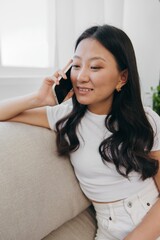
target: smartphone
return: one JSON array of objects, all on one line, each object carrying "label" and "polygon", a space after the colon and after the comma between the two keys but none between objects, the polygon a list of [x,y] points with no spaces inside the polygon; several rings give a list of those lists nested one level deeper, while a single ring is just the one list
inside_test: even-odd
[{"label": "smartphone", "polygon": [[64,72],[65,72],[65,73],[67,77],[67,79],[61,78],[60,77],[59,84],[60,85],[56,85],[56,83],[53,88],[54,95],[57,103],[58,104],[62,103],[70,90],[73,88],[72,85],[72,83],[70,77],[71,68],[71,64],[69,64]]}]

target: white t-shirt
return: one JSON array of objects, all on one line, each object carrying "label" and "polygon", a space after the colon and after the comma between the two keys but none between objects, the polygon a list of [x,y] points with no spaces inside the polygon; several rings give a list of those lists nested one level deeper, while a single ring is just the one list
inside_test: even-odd
[{"label": "white t-shirt", "polygon": [[[97,115],[92,113],[87,110],[78,127],[77,132],[80,143],[79,149],[72,153],[70,155],[71,162],[74,168],[75,173],[80,184],[81,188],[86,196],[90,199],[95,201],[104,202],[114,201],[126,198],[131,195],[136,193],[142,189],[151,182],[153,182],[153,178],[149,178],[144,181],[141,180],[138,172],[132,171],[129,175],[129,180],[120,175],[116,170],[114,164],[110,163],[104,164],[99,153],[99,146],[103,139],[107,137],[111,134],[105,126],[104,121],[106,115]],[[55,126],[56,122],[70,112],[72,108],[72,104],[62,104],[52,107],[47,107],[47,111],[48,121],[51,129],[55,131]],[[152,150],[160,150],[160,117],[150,108],[145,108],[146,113],[149,120],[154,130],[155,134],[154,144]]]}]

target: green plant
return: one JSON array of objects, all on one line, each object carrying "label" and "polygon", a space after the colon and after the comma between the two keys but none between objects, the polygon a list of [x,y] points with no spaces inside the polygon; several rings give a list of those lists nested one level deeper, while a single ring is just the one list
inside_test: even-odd
[{"label": "green plant", "polygon": [[154,89],[152,86],[151,89],[153,92],[152,98],[153,102],[153,110],[158,113],[159,116],[160,114],[160,84]]}]

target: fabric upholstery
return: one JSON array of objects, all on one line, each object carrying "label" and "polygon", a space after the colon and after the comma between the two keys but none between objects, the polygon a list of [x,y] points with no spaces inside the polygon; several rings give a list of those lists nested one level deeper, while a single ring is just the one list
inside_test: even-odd
[{"label": "fabric upholstery", "polygon": [[73,219],[67,222],[55,231],[54,231],[42,240],[93,240],[95,236],[96,228],[96,224],[95,217],[93,213],[93,209],[88,209],[86,210]]},{"label": "fabric upholstery", "polygon": [[0,125],[0,240],[39,240],[43,238],[51,232],[59,227],[69,220],[72,219],[86,209],[90,204],[83,194],[78,183],[69,160],[57,156],[55,144],[55,133],[51,130],[19,123],[7,122],[1,122]]}]

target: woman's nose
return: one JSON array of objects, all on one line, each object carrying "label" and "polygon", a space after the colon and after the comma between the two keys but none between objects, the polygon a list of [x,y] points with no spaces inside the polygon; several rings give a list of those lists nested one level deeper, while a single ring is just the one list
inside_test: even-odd
[{"label": "woman's nose", "polygon": [[88,82],[90,78],[89,77],[88,71],[85,69],[80,69],[78,74],[77,77],[77,81],[82,82]]}]

